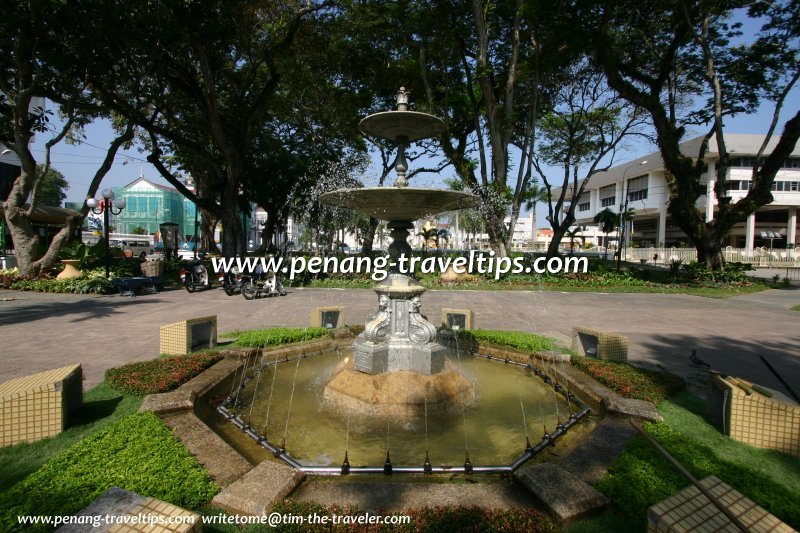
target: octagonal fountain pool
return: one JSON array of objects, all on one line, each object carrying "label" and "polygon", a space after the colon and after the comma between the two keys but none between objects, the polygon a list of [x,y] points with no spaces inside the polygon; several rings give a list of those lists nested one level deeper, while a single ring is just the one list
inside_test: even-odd
[{"label": "octagonal fountain pool", "polygon": [[[358,391],[353,395],[367,399],[370,409],[349,400],[334,388],[338,377],[353,363],[353,350],[345,349],[311,355],[303,354],[276,362],[255,356],[226,385],[228,395],[217,407],[219,417],[205,417],[216,431],[254,462],[271,453],[306,473],[327,474],[351,473],[432,472],[510,472],[542,452],[570,445],[567,431],[576,426],[573,434],[585,434],[592,424],[587,418],[588,410],[567,390],[547,376],[556,372],[541,371],[530,366],[451,350],[447,355],[441,383],[418,387],[419,376],[413,372],[393,372],[391,384],[370,379],[362,385],[370,389],[367,396]],[[420,390],[424,391],[417,399],[408,396]]]}]

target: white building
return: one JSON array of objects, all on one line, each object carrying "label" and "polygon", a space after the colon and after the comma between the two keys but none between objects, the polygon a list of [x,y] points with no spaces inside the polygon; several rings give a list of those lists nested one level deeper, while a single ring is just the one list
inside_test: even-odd
[{"label": "white building", "polygon": [[[683,245],[691,247],[686,236],[673,222],[667,212],[669,193],[663,163],[659,153],[653,153],[593,176],[580,199],[575,212],[576,224],[590,226],[595,224],[592,218],[606,207],[619,214],[627,193],[627,208],[635,210],[631,240],[640,246],[666,247]],[[751,250],[755,247],[794,248],[797,243],[797,211],[800,204],[800,150],[796,147],[777,175],[772,189],[774,201],[749,216],[746,222],[738,224],[731,230],[726,245]],[[764,140],[764,135],[726,134],[726,142],[731,160],[727,186],[733,204],[744,197],[750,185],[754,157]],[[715,165],[719,157],[716,142],[712,139],[705,157],[707,168],[702,180],[706,193],[697,200],[697,209],[704,213],[707,222],[714,218],[718,202],[714,192],[716,177]],[[688,156],[698,154],[701,138],[696,138],[681,144],[682,152]],[[767,148],[766,154],[774,147],[778,139],[773,138]]]}]

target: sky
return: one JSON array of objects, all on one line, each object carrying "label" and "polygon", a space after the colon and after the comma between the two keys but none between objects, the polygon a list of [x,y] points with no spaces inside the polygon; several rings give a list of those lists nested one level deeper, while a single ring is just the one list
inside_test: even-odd
[{"label": "sky", "polygon": [[[108,121],[102,120],[86,126],[84,143],[71,145],[62,142],[51,149],[51,165],[65,176],[70,185],[67,191],[67,201],[82,201],[94,174],[104,158],[108,146],[115,135]],[[100,188],[124,186],[142,175],[155,183],[168,184],[159,175],[155,168],[146,161],[146,154],[134,148],[119,151],[111,169],[106,176]],[[768,104],[762,106],[756,114],[739,116],[726,119],[726,132],[762,134],[766,132],[772,118],[773,107]],[[655,152],[656,147],[645,141],[639,141],[617,159],[617,164]],[[782,111],[780,124],[800,110],[800,88],[795,86]],[[411,181],[412,186],[443,186],[440,180],[452,176],[452,169],[448,168],[439,177],[423,174]],[[32,146],[34,157],[41,162],[44,156],[44,146],[50,135],[40,132]],[[754,34],[757,28],[756,22],[741,18],[745,22],[743,40]],[[686,139],[706,133],[699,129],[694,132],[687,132]],[[377,168],[370,168],[368,174],[377,174]],[[544,213],[545,209],[538,205],[537,212]],[[539,222],[544,223],[543,215],[539,214]],[[392,182],[395,176],[391,174],[388,181]],[[373,161],[377,163],[379,159],[373,156]],[[776,133],[780,134],[780,126]]]}]

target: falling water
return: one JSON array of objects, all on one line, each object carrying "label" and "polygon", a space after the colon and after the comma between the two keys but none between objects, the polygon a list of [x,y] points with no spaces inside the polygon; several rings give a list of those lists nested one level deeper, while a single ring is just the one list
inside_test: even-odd
[{"label": "falling water", "polygon": [[288,432],[289,423],[295,389],[297,374],[301,358],[297,356],[297,361],[291,390],[285,426],[283,439],[281,447],[285,449],[286,444],[286,436]]},{"label": "falling water", "polygon": [[556,373],[554,367],[554,363],[551,358],[549,368],[552,375],[552,387],[555,409],[556,414],[557,418],[557,425],[561,425],[560,415],[558,406],[557,389],[558,385],[556,377]]},{"label": "falling water", "polygon": [[518,396],[521,410],[522,414],[524,429],[527,444],[529,442],[529,435],[526,416],[520,388],[522,387],[518,381]]},{"label": "falling water", "polygon": [[[459,403],[461,403],[462,418],[464,437],[465,450],[468,456],[469,450],[467,434],[466,414],[465,409],[465,402],[463,401]],[[454,335],[456,347],[456,353],[458,361],[459,370],[463,372],[460,355],[459,336],[458,330]]]},{"label": "falling water", "polygon": [[569,389],[569,378],[568,380],[563,359],[561,361],[562,371],[564,378],[565,393],[567,405],[568,416],[572,417],[572,411],[570,394]]},{"label": "falling water", "polygon": [[264,426],[264,435],[266,435],[267,429],[269,426],[268,422],[269,418],[270,410],[272,403],[274,389],[275,383],[275,378],[277,374],[278,363],[277,360],[271,363],[273,372],[273,374],[268,401],[265,419]]},{"label": "falling water", "polygon": [[241,391],[243,390],[246,376],[246,372],[249,365],[250,354],[248,353],[245,359],[240,381],[233,404],[236,407],[238,407],[238,402]]},{"label": "falling water", "polygon": [[259,383],[261,374],[264,366],[264,356],[262,355],[261,363],[257,371],[256,382],[254,388],[250,409],[248,415],[248,425],[252,424],[251,423],[253,409],[258,392]]}]

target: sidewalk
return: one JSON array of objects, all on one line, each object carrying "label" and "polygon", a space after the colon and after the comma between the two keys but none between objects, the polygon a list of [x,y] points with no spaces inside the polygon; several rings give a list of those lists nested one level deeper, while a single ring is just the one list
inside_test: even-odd
[{"label": "sidewalk", "polygon": [[[789,308],[800,303],[800,290],[771,290],[724,300],[672,294],[620,294],[502,291],[428,291],[423,297],[423,313],[438,325],[442,307],[469,308],[475,312],[475,327],[527,331],[550,336],[569,346],[572,325],[592,326],[619,332],[629,336],[631,363],[663,368],[688,378],[696,391],[704,389],[706,373],[691,366],[688,357],[692,349],[716,370],[784,390],[759,359],[763,354],[794,388],[800,389],[800,313]],[[217,314],[219,331],[277,326],[308,326],[314,306],[344,305],[346,323],[360,324],[377,305],[376,293],[366,289],[290,289],[288,296],[247,301],[240,296],[227,297],[221,289],[190,294],[181,289],[137,297],[67,295],[0,291],[0,381],[78,362],[83,365],[87,387],[102,381],[105,370],[132,361],[148,360],[158,355],[159,325],[199,316]]]}]

